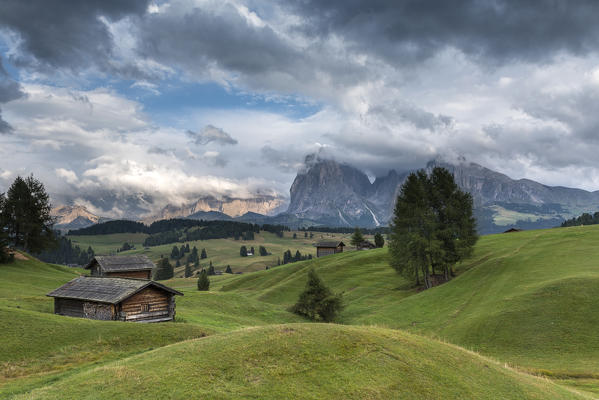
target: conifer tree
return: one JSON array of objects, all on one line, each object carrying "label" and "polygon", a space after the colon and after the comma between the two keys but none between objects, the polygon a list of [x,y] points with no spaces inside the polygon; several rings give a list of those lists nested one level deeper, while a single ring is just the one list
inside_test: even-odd
[{"label": "conifer tree", "polygon": [[265,247],[263,246],[259,246],[259,255],[262,256],[267,256],[268,254],[268,253]]},{"label": "conifer tree", "polygon": [[171,254],[170,258],[174,260],[178,260],[179,258],[179,254],[180,254],[179,250],[177,246],[173,246],[171,253]]},{"label": "conifer tree", "polygon": [[377,232],[374,236],[374,241],[375,245],[377,248],[381,248],[383,247],[385,242],[383,237],[382,234],[378,233]]},{"label": "conifer tree", "polygon": [[27,252],[38,253],[45,249],[57,245],[52,228],[54,221],[50,214],[51,207],[49,197],[45,190],[44,185],[38,180],[31,176],[24,179],[18,176],[9,188],[2,202],[2,207],[0,211],[0,229],[6,229],[7,236],[14,246],[22,248]]},{"label": "conifer tree", "polygon": [[402,186],[396,202],[389,241],[390,265],[407,278],[415,281],[418,286],[421,277],[426,288],[431,287],[430,275],[441,272],[448,281],[454,264],[470,253],[477,239],[475,222],[472,212],[472,199],[469,194],[461,191],[455,182],[451,173],[443,168],[434,168],[429,177],[423,170],[410,174]]},{"label": "conifer tree", "polygon": [[174,271],[172,266],[167,258],[161,258],[157,264],[156,270],[154,272],[154,280],[164,280],[172,278],[174,275]]},{"label": "conifer tree", "polygon": [[359,247],[364,240],[365,240],[363,235],[361,231],[358,227],[356,227],[350,241],[350,244],[354,246]]},{"label": "conifer tree", "polygon": [[192,271],[191,266],[188,261],[185,266],[184,275],[185,278],[188,278],[192,276]]},{"label": "conifer tree", "polygon": [[199,291],[208,291],[210,286],[210,281],[207,274],[206,270],[202,270],[199,275],[197,286]]},{"label": "conifer tree", "polygon": [[206,248],[202,248],[201,252],[200,259],[206,259],[207,257],[207,253],[205,249]]},{"label": "conifer tree", "polygon": [[306,285],[305,290],[301,293],[297,302],[292,308],[292,312],[316,321],[320,321],[329,322],[334,320],[337,315],[343,308],[342,298],[342,294],[333,294],[329,288],[328,289],[313,269],[308,272],[308,281]]},{"label": "conifer tree", "polygon": [[243,257],[247,257],[247,250],[246,246],[241,246],[240,249],[240,256]]},{"label": "conifer tree", "polygon": [[230,265],[227,265],[225,272],[226,273],[231,274],[233,273],[231,268]]}]

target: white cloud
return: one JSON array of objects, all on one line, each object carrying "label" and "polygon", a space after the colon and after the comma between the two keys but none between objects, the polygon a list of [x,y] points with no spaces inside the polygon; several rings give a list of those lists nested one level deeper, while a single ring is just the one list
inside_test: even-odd
[{"label": "white cloud", "polygon": [[74,171],[65,169],[63,168],[57,168],[55,171],[58,176],[62,178],[68,183],[70,184],[74,184],[78,182],[78,178],[76,173]]}]

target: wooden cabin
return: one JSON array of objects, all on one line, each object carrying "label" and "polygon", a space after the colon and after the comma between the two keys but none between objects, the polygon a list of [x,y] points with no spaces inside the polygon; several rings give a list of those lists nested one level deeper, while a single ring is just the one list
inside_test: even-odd
[{"label": "wooden cabin", "polygon": [[523,229],[515,228],[511,228],[507,230],[502,233],[508,233],[521,232],[522,230]]},{"label": "wooden cabin", "polygon": [[156,282],[144,279],[80,276],[53,291],[46,295],[54,298],[54,314],[100,320],[112,320],[142,322],[160,322],[173,320],[175,316],[175,295],[184,295],[179,292]]},{"label": "wooden cabin", "polygon": [[151,275],[152,271],[155,266],[153,262],[146,256],[142,255],[134,255],[130,256],[97,256],[91,260],[89,264],[85,268],[91,270],[91,276],[121,277],[128,278],[151,279]]},{"label": "wooden cabin", "polygon": [[367,250],[374,249],[377,247],[372,242],[365,240],[364,239],[357,247],[356,245],[357,250]]},{"label": "wooden cabin", "polygon": [[321,257],[324,256],[343,252],[344,243],[339,241],[321,241],[316,244],[317,250],[317,257]]}]

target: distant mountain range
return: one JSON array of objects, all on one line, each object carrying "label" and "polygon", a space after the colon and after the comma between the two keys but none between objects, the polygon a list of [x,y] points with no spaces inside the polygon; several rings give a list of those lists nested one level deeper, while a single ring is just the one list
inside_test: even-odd
[{"label": "distant mountain range", "polygon": [[210,196],[203,197],[193,202],[181,206],[169,205],[165,207],[157,214],[143,219],[143,222],[150,223],[156,220],[174,218],[214,219],[224,219],[223,215],[233,218],[242,216],[248,213],[255,213],[263,215],[275,215],[284,211],[287,207],[286,199],[270,195],[256,195],[255,197],[247,198],[233,198],[229,197],[217,198]]},{"label": "distant mountain range", "polygon": [[[399,172],[392,170],[371,182],[366,174],[351,165],[330,160],[312,160],[308,167],[298,173],[290,189],[290,199],[288,205],[285,199],[273,196],[258,196],[248,199],[203,197],[192,203],[181,206],[168,205],[156,215],[141,221],[148,223],[159,219],[186,218],[210,220],[232,220],[262,224],[281,224],[294,227],[317,225],[351,227],[355,226],[366,227],[387,226],[391,220],[395,201],[401,186],[410,171]],[[479,230],[482,234],[500,232],[512,227],[527,229],[547,228],[557,226],[564,220],[585,212],[599,211],[599,191],[591,192],[579,189],[547,186],[528,179],[514,180],[505,175],[473,163],[465,162],[451,163],[431,160],[424,168],[430,171],[437,166],[446,168],[453,173],[457,183],[462,189],[472,194]],[[81,228],[106,220],[89,212],[84,206],[60,206],[52,211],[58,218],[57,227],[64,230]]]},{"label": "distant mountain range", "polygon": [[[480,233],[490,233],[499,232],[514,226],[526,229],[543,228],[557,226],[565,219],[587,211],[597,211],[599,207],[599,191],[591,192],[579,189],[546,186],[528,179],[514,180],[505,175],[473,163],[464,162],[450,163],[439,161],[430,161],[424,169],[430,170],[437,166],[446,168],[452,172],[461,189],[470,192],[473,198]],[[365,173],[347,164],[343,164],[330,160],[320,160],[297,175],[290,189],[291,198],[288,213],[303,218],[308,218],[332,226],[360,226],[371,227],[388,224],[391,219],[395,200],[402,184],[410,171],[398,173],[392,169],[386,176],[377,177],[372,184]]]},{"label": "distant mountain range", "polygon": [[51,209],[51,216],[56,220],[54,228],[63,231],[73,230],[83,228],[109,220],[108,218],[100,217],[88,211],[86,207],[79,205],[62,205]]}]

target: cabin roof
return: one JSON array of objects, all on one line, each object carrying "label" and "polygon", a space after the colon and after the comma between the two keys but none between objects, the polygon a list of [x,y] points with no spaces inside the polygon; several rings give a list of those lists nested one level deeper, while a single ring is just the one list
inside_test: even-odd
[{"label": "cabin roof", "polygon": [[150,270],[154,268],[154,264],[146,255],[132,255],[128,256],[95,256],[85,268],[90,270],[94,262],[97,262],[105,272],[135,271],[144,270]]},{"label": "cabin roof", "polygon": [[47,294],[47,296],[52,297],[75,299],[114,304],[116,304],[124,300],[147,287],[152,286],[170,293],[177,295],[183,295],[182,293],[156,282],[143,279],[123,278],[101,277],[80,276]]},{"label": "cabin roof", "polygon": [[521,232],[522,230],[523,229],[515,228],[511,228],[503,232],[504,233]]},{"label": "cabin roof", "polygon": [[341,246],[345,246],[345,244],[343,242],[339,241],[320,241],[316,243],[316,247],[335,248]]}]

